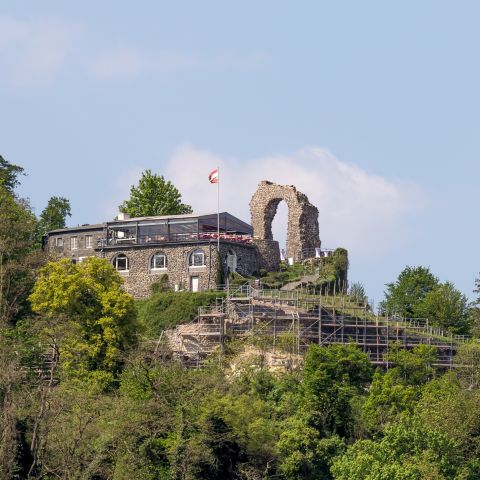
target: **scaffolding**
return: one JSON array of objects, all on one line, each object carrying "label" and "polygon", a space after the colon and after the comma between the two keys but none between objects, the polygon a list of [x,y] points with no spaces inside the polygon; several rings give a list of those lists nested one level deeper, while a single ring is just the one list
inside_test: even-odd
[{"label": "scaffolding", "polygon": [[335,344],[355,344],[367,354],[373,364],[387,368],[391,362],[391,347],[410,350],[422,344],[433,346],[438,354],[433,366],[444,368],[454,368],[453,358],[459,345],[469,340],[464,336],[447,335],[439,329],[431,327],[426,320],[382,317],[373,314],[366,305],[362,306],[345,300],[345,296],[315,295],[303,290],[288,291],[272,289],[254,288],[248,284],[228,289],[226,298],[218,301],[214,306],[200,308],[197,318],[191,323],[178,326],[164,336],[164,342],[175,357],[187,366],[201,367],[207,358],[215,352],[223,353],[227,341],[238,341],[274,352],[279,351],[302,356],[312,343],[324,346]]}]

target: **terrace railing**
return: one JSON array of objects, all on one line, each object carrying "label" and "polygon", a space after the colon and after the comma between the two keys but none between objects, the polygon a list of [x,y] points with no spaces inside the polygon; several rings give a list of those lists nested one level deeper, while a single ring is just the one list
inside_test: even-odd
[{"label": "terrace railing", "polygon": [[242,235],[226,232],[228,233],[221,233],[219,237],[217,233],[173,233],[162,235],[143,235],[120,238],[116,237],[104,238],[99,239],[98,244],[99,248],[111,246],[134,245],[156,244],[171,243],[194,243],[205,240],[215,242],[220,238],[220,241],[225,241],[250,245],[252,242],[252,237],[248,235]]}]

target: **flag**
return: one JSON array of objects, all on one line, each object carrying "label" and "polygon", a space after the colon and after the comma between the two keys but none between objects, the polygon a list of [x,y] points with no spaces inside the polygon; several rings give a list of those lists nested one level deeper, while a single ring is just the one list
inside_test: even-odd
[{"label": "flag", "polygon": [[214,169],[208,176],[210,183],[215,184],[219,182],[219,171],[218,169]]}]

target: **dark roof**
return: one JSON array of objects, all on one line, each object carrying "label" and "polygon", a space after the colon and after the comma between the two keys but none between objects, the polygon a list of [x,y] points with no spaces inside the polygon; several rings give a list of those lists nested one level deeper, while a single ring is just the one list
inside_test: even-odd
[{"label": "dark roof", "polygon": [[[77,227],[69,227],[62,229],[58,229],[50,231],[46,234],[48,235],[64,233],[70,233],[86,231],[102,230],[108,226],[111,226],[121,224],[131,223],[160,220],[200,219],[205,218],[212,217],[216,218],[217,214],[215,211],[215,213],[205,214],[193,214],[175,215],[159,216],[137,217],[120,220],[115,220],[98,224],[75,226]],[[229,219],[239,223],[246,231],[251,231],[252,227],[247,223],[234,216],[227,212],[220,212],[220,217]]]},{"label": "dark roof", "polygon": [[80,231],[102,230],[104,229],[106,225],[105,223],[100,223],[102,224],[81,225],[74,227],[69,227],[61,229],[58,229],[47,232],[47,235],[62,233],[70,233],[78,231]]},{"label": "dark roof", "polygon": [[[117,224],[123,225],[129,223],[144,222],[160,220],[192,220],[209,218],[216,218],[218,213],[214,213],[200,214],[190,214],[174,215],[156,216],[132,217],[127,219],[119,220],[114,220],[106,223],[110,226]],[[234,221],[239,223],[243,228],[247,230],[251,230],[251,225],[236,217],[229,213],[224,211],[219,213],[220,218],[227,218]]]}]

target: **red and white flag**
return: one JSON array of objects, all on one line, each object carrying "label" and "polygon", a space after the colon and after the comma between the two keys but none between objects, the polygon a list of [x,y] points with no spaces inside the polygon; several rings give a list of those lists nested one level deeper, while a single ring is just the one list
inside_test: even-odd
[{"label": "red and white flag", "polygon": [[215,184],[219,182],[219,172],[218,168],[217,168],[210,173],[208,177],[210,182],[210,183]]}]

